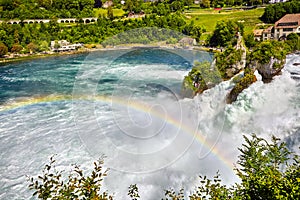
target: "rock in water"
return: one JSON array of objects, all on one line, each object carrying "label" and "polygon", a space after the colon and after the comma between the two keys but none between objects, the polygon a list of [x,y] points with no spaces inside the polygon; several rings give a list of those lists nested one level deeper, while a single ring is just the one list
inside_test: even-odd
[{"label": "rock in water", "polygon": [[268,83],[272,81],[273,77],[277,75],[280,75],[285,63],[285,59],[281,60],[271,57],[270,61],[269,62],[264,64],[260,63],[257,61],[252,62],[252,66],[253,68],[258,70],[259,74],[262,76],[262,80],[264,83]]}]

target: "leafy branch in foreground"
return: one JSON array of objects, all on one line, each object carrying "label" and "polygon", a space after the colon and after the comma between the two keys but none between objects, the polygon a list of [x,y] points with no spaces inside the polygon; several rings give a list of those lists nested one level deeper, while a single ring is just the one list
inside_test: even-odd
[{"label": "leafy branch in foreground", "polygon": [[[270,142],[253,134],[251,138],[244,136],[245,143],[239,149],[241,153],[238,161],[236,171],[242,182],[230,187],[223,184],[218,171],[213,180],[209,179],[205,176],[200,176],[199,185],[186,196],[184,188],[178,192],[172,188],[165,191],[165,200],[181,200],[188,199],[192,200],[211,199],[227,199],[240,200],[261,199],[265,200],[284,199],[300,199],[300,161],[299,156],[289,151],[285,143],[274,137]],[[62,180],[62,171],[57,171],[55,167],[55,160],[51,156],[49,164],[45,165],[42,175],[35,178],[29,178],[30,183],[29,187],[39,199],[48,199],[63,200],[74,199],[97,200],[110,200],[114,198],[106,192],[100,192],[103,179],[107,174],[107,170],[103,170],[103,158],[94,163],[94,168],[89,176],[84,176],[83,172],[79,167],[75,165],[74,169],[66,179]],[[128,196],[133,200],[138,200],[140,197],[138,188],[136,184],[129,186]]]},{"label": "leafy branch in foreground", "polygon": [[138,200],[140,198],[138,188],[136,184],[133,184],[129,186],[128,196],[130,196],[132,200]]},{"label": "leafy branch in foreground", "polygon": [[[221,181],[219,173],[215,176],[213,180],[200,176],[200,185],[193,191],[189,197],[190,200],[213,199],[228,199],[239,200],[262,199],[266,200],[283,199],[300,199],[300,161],[299,156],[292,153],[288,150],[286,144],[275,137],[269,142],[253,134],[251,139],[245,136],[244,135],[245,142],[242,148],[239,148],[241,154],[237,163],[241,167],[236,169],[238,177],[241,179],[241,183],[231,187],[221,184]],[[180,190],[179,195],[172,189],[166,192],[167,200],[179,200],[184,199],[184,190]]]},{"label": "leafy branch in foreground", "polygon": [[104,162],[103,159],[99,159],[98,161],[94,162],[94,166],[93,170],[89,176],[84,176],[84,174],[80,167],[76,165],[66,180],[62,180],[62,171],[57,171],[55,165],[55,161],[53,157],[50,158],[50,163],[45,165],[42,175],[37,177],[37,179],[32,177],[28,179],[30,183],[29,188],[34,191],[33,196],[37,195],[38,199],[53,199],[57,200],[64,199],[64,200],[71,199],[81,199],[104,200],[109,200],[113,197],[106,192],[100,192],[101,188],[103,179],[107,174],[107,170],[103,170],[102,166]]}]

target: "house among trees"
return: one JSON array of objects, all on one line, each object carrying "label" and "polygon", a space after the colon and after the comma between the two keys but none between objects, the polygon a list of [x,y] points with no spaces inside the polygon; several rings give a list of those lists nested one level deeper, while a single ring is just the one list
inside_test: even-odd
[{"label": "house among trees", "polygon": [[300,34],[300,13],[296,14],[287,14],[275,23],[274,30],[274,38],[279,40],[282,39],[286,38],[290,33],[296,33]]},{"label": "house among trees", "polygon": [[257,29],[253,31],[255,41],[256,40],[257,41],[261,41],[263,32],[265,30],[261,29]]},{"label": "house among trees", "polygon": [[71,43],[65,40],[61,40],[59,41],[51,41],[50,46],[52,51],[56,52],[60,52],[71,51],[79,49],[81,47],[83,47],[83,44],[69,44]]},{"label": "house among trees", "polygon": [[291,33],[295,33],[300,34],[300,13],[296,14],[287,14],[277,21],[274,26],[271,26],[266,29],[262,29],[254,30],[253,32],[255,40],[259,41],[264,40],[274,39],[279,40],[286,39],[287,36]]},{"label": "house among trees", "polygon": [[274,29],[274,27],[273,26],[269,26],[268,28],[263,30],[262,35],[262,40],[265,41],[263,40],[273,39],[274,37],[274,33],[273,35]]}]

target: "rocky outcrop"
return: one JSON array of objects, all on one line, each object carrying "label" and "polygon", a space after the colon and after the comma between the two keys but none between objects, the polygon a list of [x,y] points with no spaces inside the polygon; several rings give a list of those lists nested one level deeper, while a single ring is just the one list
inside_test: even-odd
[{"label": "rocky outcrop", "polygon": [[238,96],[243,90],[247,88],[253,83],[257,81],[256,76],[255,77],[254,73],[251,72],[246,74],[245,75],[234,87],[229,93],[226,98],[226,102],[227,104],[231,104],[232,102],[236,101],[236,100]]},{"label": "rocky outcrop", "polygon": [[280,75],[285,63],[285,60],[279,60],[275,58],[271,57],[270,61],[269,62],[264,64],[260,63],[257,61],[252,61],[250,65],[252,67],[250,68],[256,69],[262,77],[262,81],[265,83],[267,83],[271,82],[274,76],[279,75]]}]

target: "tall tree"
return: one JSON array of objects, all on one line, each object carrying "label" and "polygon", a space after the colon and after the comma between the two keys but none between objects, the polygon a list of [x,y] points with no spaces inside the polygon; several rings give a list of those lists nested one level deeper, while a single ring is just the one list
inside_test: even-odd
[{"label": "tall tree", "polygon": [[1,43],[0,44],[0,57],[2,57],[8,53],[8,48],[5,44]]},{"label": "tall tree", "polygon": [[107,17],[112,20],[114,17],[112,6],[109,6],[107,10]]}]

